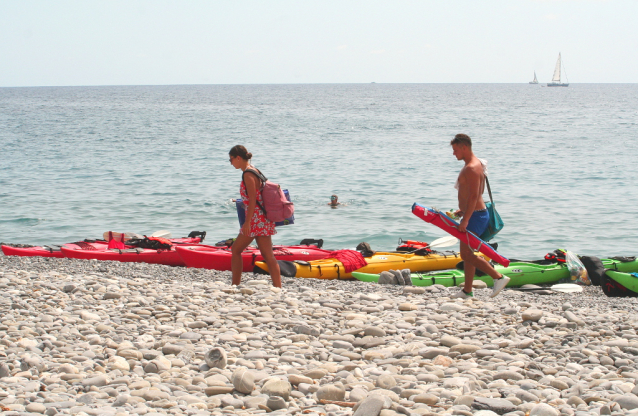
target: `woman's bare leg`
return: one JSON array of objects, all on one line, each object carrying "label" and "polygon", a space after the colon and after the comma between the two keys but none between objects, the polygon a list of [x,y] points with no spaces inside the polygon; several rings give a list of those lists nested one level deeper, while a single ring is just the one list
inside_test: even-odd
[{"label": "woman's bare leg", "polygon": [[242,253],[246,247],[248,247],[254,238],[246,236],[242,234],[239,234],[231,247],[232,256],[231,260],[232,280],[232,285],[239,285],[241,282],[241,275],[243,271],[243,266]]},{"label": "woman's bare leg", "polygon": [[281,277],[279,265],[273,253],[272,240],[271,236],[260,236],[256,238],[257,244],[266,264],[267,264],[273,282],[273,286],[278,287],[282,287],[281,281]]}]

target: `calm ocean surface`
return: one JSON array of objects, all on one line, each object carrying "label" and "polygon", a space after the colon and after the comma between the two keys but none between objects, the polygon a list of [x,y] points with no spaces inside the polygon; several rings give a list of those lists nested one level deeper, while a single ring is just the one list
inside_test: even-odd
[{"label": "calm ocean surface", "polygon": [[[254,155],[253,163],[272,180],[289,189],[296,205],[296,225],[279,228],[274,243],[293,244],[304,238],[323,238],[327,248],[353,247],[365,240],[376,250],[394,250],[399,238],[431,241],[446,233],[410,214],[413,201],[444,209],[457,207],[454,183],[462,164],[453,157],[449,142],[457,132],[470,134],[477,156],[487,159],[495,201],[506,226],[497,238],[503,255],[518,258],[539,258],[558,247],[598,256],[638,255],[638,84],[573,84],[566,88],[549,88],[525,84],[355,84],[351,85],[231,85],[20,88],[0,88],[0,241],[33,244],[62,243],[97,237],[109,230],[148,234],[161,229],[171,230],[174,236],[183,236],[192,230],[207,231],[209,243],[236,236],[239,226],[232,198],[237,197],[241,174],[230,166],[227,153],[234,144],[244,144]],[[348,205],[333,210],[326,205],[334,192]]]}]

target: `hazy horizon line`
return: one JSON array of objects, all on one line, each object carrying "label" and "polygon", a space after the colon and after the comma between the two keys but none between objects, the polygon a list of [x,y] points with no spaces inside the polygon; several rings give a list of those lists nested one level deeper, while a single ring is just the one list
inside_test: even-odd
[{"label": "hazy horizon line", "polygon": [[[154,84],[98,84],[76,85],[30,85],[8,86],[0,86],[0,88],[62,88],[85,87],[144,87],[177,86],[262,86],[270,85],[274,86],[279,85],[283,86],[288,85],[368,85],[372,84],[379,85],[449,85],[451,84],[464,85],[528,85],[545,87],[547,83],[542,81],[537,84],[531,84],[528,82],[375,82],[306,82],[296,83],[292,82],[288,83],[194,83],[196,84],[184,83]],[[621,85],[628,85],[638,84],[638,82],[578,82],[576,83],[570,82],[569,85],[604,85],[608,84]]]}]

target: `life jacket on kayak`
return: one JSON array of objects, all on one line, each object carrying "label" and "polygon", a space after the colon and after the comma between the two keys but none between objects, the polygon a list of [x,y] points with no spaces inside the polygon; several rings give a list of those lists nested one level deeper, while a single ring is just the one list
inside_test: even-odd
[{"label": "life jacket on kayak", "polygon": [[566,259],[565,250],[563,249],[557,249],[545,255],[545,260],[546,260],[559,263],[566,263]]},{"label": "life jacket on kayak", "polygon": [[417,254],[427,254],[433,252],[429,247],[429,243],[413,240],[401,240],[400,238],[399,243],[400,245],[396,249],[396,251],[403,252],[411,252]]},{"label": "life jacket on kayak", "polygon": [[131,246],[142,248],[160,250],[170,250],[174,244],[171,241],[165,238],[157,237],[152,237],[144,236],[144,239],[132,239],[127,242],[128,245]]}]

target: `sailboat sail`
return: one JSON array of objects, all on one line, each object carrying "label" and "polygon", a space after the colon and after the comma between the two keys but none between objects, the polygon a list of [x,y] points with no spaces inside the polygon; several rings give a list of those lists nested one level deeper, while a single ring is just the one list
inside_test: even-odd
[{"label": "sailboat sail", "polygon": [[[569,86],[569,82],[568,81],[564,82],[561,82],[561,71],[562,67],[561,54],[559,53],[558,59],[556,63],[556,65],[552,79],[552,81],[548,83],[547,84],[548,87],[565,87]],[[565,77],[566,79],[566,74]]]},{"label": "sailboat sail", "polygon": [[534,72],[534,79],[529,83],[532,84],[538,84],[538,82],[537,77],[535,71]]},{"label": "sailboat sail", "polygon": [[561,79],[561,55],[559,52],[559,55],[554,72],[552,80],[552,82],[559,83],[560,83]]}]

